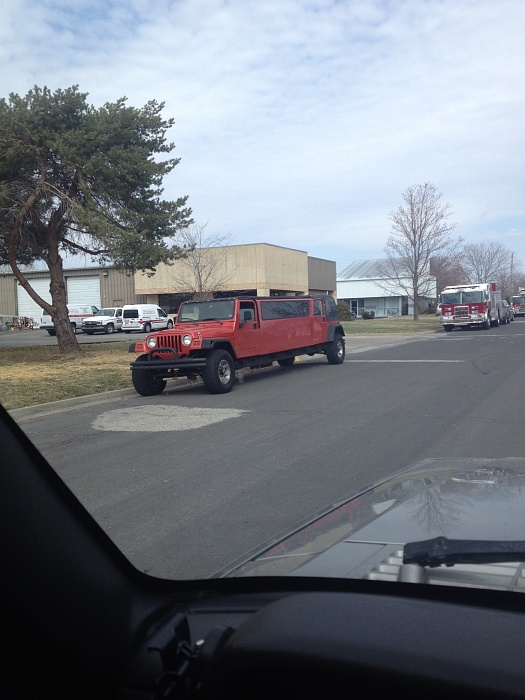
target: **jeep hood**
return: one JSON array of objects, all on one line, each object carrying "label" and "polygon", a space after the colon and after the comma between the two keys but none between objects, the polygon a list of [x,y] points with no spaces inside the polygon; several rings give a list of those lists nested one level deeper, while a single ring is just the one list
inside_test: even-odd
[{"label": "jeep hood", "polygon": [[[287,535],[276,539],[219,574],[225,576],[302,576],[398,580],[403,562],[403,550],[406,543],[441,537],[464,540],[525,540],[525,459],[509,458],[501,460],[479,459],[445,460],[429,459],[363,491],[299,526]],[[512,585],[525,591],[525,582],[521,574],[521,565],[514,564],[489,567],[469,566],[439,567],[426,576],[426,583],[443,583],[442,578],[455,585],[480,585],[499,588]],[[483,568],[483,581],[476,580]],[[498,574],[506,575],[504,584]]]}]

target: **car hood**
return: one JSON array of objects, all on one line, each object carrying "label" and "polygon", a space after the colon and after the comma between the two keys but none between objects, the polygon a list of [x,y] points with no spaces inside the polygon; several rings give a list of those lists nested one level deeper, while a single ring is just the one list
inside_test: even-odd
[{"label": "car hood", "polygon": [[[475,540],[525,540],[525,459],[509,458],[500,460],[479,459],[445,460],[429,459],[365,490],[299,526],[291,533],[273,541],[221,573],[233,577],[256,576],[302,576],[399,580],[404,544],[444,536],[450,539]],[[454,569],[453,577],[465,579],[465,566],[433,568],[433,576],[438,579]],[[517,577],[515,565],[498,565],[518,586],[525,585],[521,578],[521,566]],[[483,585],[472,581],[463,585]]]}]

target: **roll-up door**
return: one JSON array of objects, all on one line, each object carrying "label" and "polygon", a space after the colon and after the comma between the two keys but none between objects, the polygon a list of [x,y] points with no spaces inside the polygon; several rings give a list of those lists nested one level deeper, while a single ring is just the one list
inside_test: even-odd
[{"label": "roll-up door", "polygon": [[[40,322],[42,312],[42,308],[35,302],[21,286],[17,285],[17,303],[18,315],[22,317],[32,318],[36,323]],[[31,278],[28,281],[35,292],[47,302],[51,302],[51,297],[49,289],[50,281],[49,277]]]},{"label": "roll-up door", "polygon": [[98,275],[95,276],[75,276],[67,277],[67,286],[68,304],[89,304],[100,308],[101,304],[100,291],[100,279]]}]

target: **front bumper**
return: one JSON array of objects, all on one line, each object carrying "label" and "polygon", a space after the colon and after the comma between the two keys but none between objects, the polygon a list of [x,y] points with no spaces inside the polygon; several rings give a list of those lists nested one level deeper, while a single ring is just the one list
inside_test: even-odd
[{"label": "front bumper", "polygon": [[[207,361],[205,357],[178,357],[176,351],[171,348],[164,348],[160,347],[152,350],[147,353],[147,358],[130,363],[131,370],[137,370],[151,372],[158,374],[167,371],[176,371],[181,374],[187,374],[200,373],[205,369]],[[142,345],[142,343],[134,343],[130,345],[129,352],[135,352],[136,345]]]}]

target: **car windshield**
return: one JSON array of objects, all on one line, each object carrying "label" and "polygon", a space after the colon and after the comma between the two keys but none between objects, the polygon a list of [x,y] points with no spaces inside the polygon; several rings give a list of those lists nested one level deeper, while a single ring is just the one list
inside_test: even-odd
[{"label": "car windshield", "polygon": [[426,569],[417,578],[437,585],[525,590],[521,563],[473,572],[463,561],[453,569],[403,561],[404,545],[418,541],[525,540],[525,439],[521,436],[525,314],[502,299],[523,303],[525,286],[524,112],[525,2],[383,2],[379,0],[286,2],[132,2],[6,2],[2,8],[2,64],[0,108],[0,402],[126,559],[145,577],[187,582],[261,577],[346,578],[404,583],[407,565]]},{"label": "car windshield", "polygon": [[184,303],[180,308],[177,320],[180,323],[184,323],[211,320],[232,320],[234,313],[234,302],[231,300],[226,300],[222,301],[190,302]]}]

